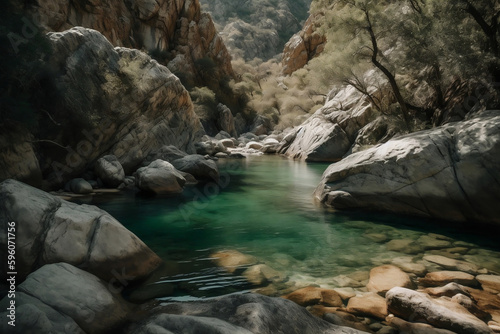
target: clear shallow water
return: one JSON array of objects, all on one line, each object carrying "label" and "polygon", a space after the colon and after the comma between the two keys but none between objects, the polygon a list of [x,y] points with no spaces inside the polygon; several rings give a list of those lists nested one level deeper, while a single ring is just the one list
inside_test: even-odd
[{"label": "clear shallow water", "polygon": [[[388,250],[386,243],[393,239],[416,239],[432,231],[453,238],[452,242],[459,241],[473,243],[467,247],[474,248],[466,256],[490,266],[490,270],[500,270],[499,244],[496,238],[469,231],[460,234],[456,226],[440,227],[432,221],[375,214],[338,213],[326,210],[313,203],[312,194],[328,164],[308,164],[274,156],[254,156],[244,160],[222,160],[218,163],[221,170],[221,188],[210,184],[187,188],[182,195],[170,197],[145,197],[131,192],[112,196],[95,197],[93,203],[111,214],[146,243],[150,248],[167,261],[168,268],[153,281],[172,286],[174,290],[167,293],[178,299],[189,299],[189,296],[202,297],[245,291],[253,287],[242,276],[232,275],[213,265],[209,255],[216,251],[230,249],[254,256],[271,267],[284,273],[290,280],[299,284],[314,283],[329,287],[342,286],[345,282],[345,275],[362,282],[371,268],[408,254]],[[418,260],[423,254],[417,253],[409,256]],[[369,238],[373,234],[378,234],[376,238]]]}]

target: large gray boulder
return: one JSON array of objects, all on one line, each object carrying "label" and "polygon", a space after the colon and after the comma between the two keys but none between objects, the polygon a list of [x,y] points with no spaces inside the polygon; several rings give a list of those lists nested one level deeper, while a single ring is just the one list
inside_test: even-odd
[{"label": "large gray boulder", "polygon": [[433,300],[427,295],[423,293],[400,287],[396,287],[387,292],[386,297],[389,312],[406,320],[414,322],[424,322],[439,328],[447,329],[457,333],[470,334],[490,334],[491,332],[487,324],[470,313],[463,307],[459,304],[444,298]]},{"label": "large gray boulder", "polygon": [[46,177],[48,187],[60,186],[66,181],[83,173],[90,163],[105,155],[115,155],[127,174],[133,172],[149,153],[165,145],[174,145],[189,152],[194,152],[194,144],[205,133],[195,112],[189,94],[176,76],[167,68],[140,51],[121,47],[115,47],[98,31],[81,27],[76,27],[66,31],[48,33],[48,38],[53,51],[46,64],[52,69],[53,89],[50,93],[58,96],[50,112],[52,117],[61,124],[56,127],[52,122],[44,123],[47,140],[64,145],[65,149],[55,150],[53,145],[39,145],[37,155],[44,157],[40,161],[40,168]]},{"label": "large gray boulder", "polygon": [[491,224],[500,224],[500,142],[500,111],[488,111],[477,115],[469,120],[451,124],[430,130],[422,131],[393,139],[382,145],[349,156],[340,162],[330,165],[323,175],[322,181],[315,192],[315,197],[326,205],[340,209],[361,208],[430,217],[461,222],[479,222]]},{"label": "large gray boulder", "polygon": [[[87,272],[65,263],[46,265],[29,275],[25,281],[17,286],[16,301],[17,306],[16,315],[16,328],[6,326],[4,319],[8,319],[6,312],[1,313],[2,321],[2,333],[9,333],[30,333],[108,333],[126,320],[128,312],[133,308],[122,298],[118,290],[110,289],[110,284]],[[2,311],[6,310],[10,302],[10,298],[6,297],[0,301],[0,306]]]},{"label": "large gray boulder", "polygon": [[[360,334],[364,332],[331,324],[312,315],[304,308],[291,301],[280,298],[272,298],[256,294],[243,294],[239,295],[231,295],[208,301],[181,303],[174,303],[159,307],[152,311],[154,315],[131,327],[126,333],[185,333],[192,326],[203,326],[203,333],[231,333],[227,330],[232,328],[237,333],[274,334],[278,333],[295,334],[336,334],[345,333]],[[193,330],[186,333],[198,333]],[[158,332],[152,332],[153,327]],[[176,326],[179,322],[183,326]],[[171,332],[164,331],[166,329]]]},{"label": "large gray boulder", "polygon": [[125,173],[122,166],[118,160],[114,155],[106,155],[97,160],[94,167],[94,171],[96,176],[100,178],[104,185],[115,188],[125,181]]},{"label": "large gray boulder", "polygon": [[139,168],[134,175],[135,177],[136,186],[142,191],[158,194],[169,194],[182,192],[184,186],[186,182],[186,180],[180,172],[169,162],[158,159],[154,161],[146,167]]},{"label": "large gray boulder", "polygon": [[177,169],[183,172],[193,175],[197,180],[204,181],[213,181],[217,182],[219,179],[219,172],[218,168],[216,164],[213,160],[207,160],[204,156],[197,154],[193,155],[189,155],[185,157],[172,161],[172,165]]},{"label": "large gray boulder", "polygon": [[[0,255],[5,259],[7,248],[7,222],[16,222],[16,267],[19,281],[44,264],[63,262],[82,268],[104,280],[116,280],[124,276],[131,280],[135,280],[148,276],[162,261],[144,243],[106,212],[94,206],[74,204],[60,199],[40,190],[14,180],[7,180],[0,183],[0,251]],[[6,273],[2,273],[2,279]]]},{"label": "large gray boulder", "polygon": [[345,87],[335,94],[329,101],[302,124],[296,132],[295,137],[287,149],[285,154],[293,158],[308,161],[338,161],[347,153],[355,141],[358,131],[368,124],[374,116],[374,114],[371,104],[368,99],[352,87]]}]

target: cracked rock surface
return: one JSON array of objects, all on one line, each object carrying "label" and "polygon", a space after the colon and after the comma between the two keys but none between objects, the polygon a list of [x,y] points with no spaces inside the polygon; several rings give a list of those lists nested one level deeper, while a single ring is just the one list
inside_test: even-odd
[{"label": "cracked rock surface", "polygon": [[357,208],[423,216],[461,222],[478,222],[490,224],[500,224],[500,149],[500,111],[485,111],[468,120],[392,139],[386,143],[367,150],[353,154],[337,163],[330,165],[323,175],[322,180],[315,192],[315,198],[327,205],[339,209]]},{"label": "cracked rock surface", "polygon": [[116,280],[122,278],[133,280],[144,277],[153,271],[160,263],[160,258],[155,254],[137,237],[106,212],[94,206],[74,204],[60,199],[42,191],[14,180],[7,180],[0,183],[0,242],[2,259],[6,259],[7,243],[7,222],[16,222],[16,267],[19,281],[23,279],[31,272],[46,264],[64,262],[85,270],[106,281]]}]

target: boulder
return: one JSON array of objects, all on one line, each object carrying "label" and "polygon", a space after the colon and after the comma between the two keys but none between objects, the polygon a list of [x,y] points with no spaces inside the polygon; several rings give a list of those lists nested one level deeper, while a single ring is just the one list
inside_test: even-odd
[{"label": "boulder", "polygon": [[423,290],[423,292],[433,297],[440,297],[445,296],[450,298],[458,294],[461,294],[469,296],[469,293],[467,292],[465,287],[457,283],[452,282],[454,283],[449,283],[443,286],[439,286],[434,288],[427,288]]},{"label": "boulder", "polygon": [[154,161],[146,167],[139,168],[134,175],[136,179],[136,185],[141,191],[154,193],[157,194],[169,194],[182,192],[186,180],[183,176],[173,165],[168,162],[159,159]]},{"label": "boulder", "polygon": [[498,111],[487,111],[475,115],[472,119],[414,133],[393,139],[382,145],[350,155],[338,163],[333,164],[325,171],[321,182],[315,192],[315,197],[324,204],[339,209],[359,208],[430,217],[460,222],[480,222],[488,224],[500,224],[500,206],[496,205],[500,200],[500,181],[494,176],[499,174],[500,158],[500,116]]},{"label": "boulder", "polygon": [[118,160],[115,155],[106,155],[96,161],[94,168],[95,175],[101,179],[104,185],[110,187],[115,188],[119,186],[123,182],[125,178],[125,173],[122,166]]},{"label": "boulder", "polygon": [[262,143],[254,141],[250,141],[250,142],[246,144],[246,148],[250,148],[253,149],[258,150],[262,149],[264,145]]},{"label": "boulder", "polygon": [[423,257],[423,260],[436,264],[448,270],[466,272],[470,274],[477,274],[479,270],[478,266],[472,263],[449,258],[444,256],[438,255],[427,255]]},{"label": "boulder", "polygon": [[82,178],[75,178],[77,179],[73,179],[67,183],[66,184],[64,188],[65,191],[72,192],[76,194],[88,194],[93,192],[93,188],[91,184],[89,182]]},{"label": "boulder", "polygon": [[[16,311],[16,331],[26,327],[25,333],[31,333],[34,329],[38,329],[37,333],[52,333],[56,332],[75,333],[108,333],[113,329],[123,324],[127,319],[127,315],[132,309],[132,305],[126,302],[120,295],[120,290],[115,289],[107,282],[91,274],[66,263],[46,264],[28,276],[24,282],[17,286],[16,302],[24,306]],[[9,300],[6,296],[0,303],[2,310],[6,310]],[[4,313],[1,318],[6,318]]]},{"label": "boulder", "polygon": [[490,330],[485,323],[470,313],[460,305],[451,301],[443,299],[434,300],[424,293],[418,292],[404,288],[397,287],[390,290],[386,295],[388,310],[396,316],[414,322],[424,322],[439,328],[446,329],[457,333],[472,334],[489,334]]},{"label": "boulder", "polygon": [[388,291],[394,287],[400,287],[411,288],[413,284],[408,275],[399,268],[395,266],[391,265],[385,265],[377,267],[370,270],[369,282],[367,286],[368,290],[383,295]]},{"label": "boulder", "polygon": [[235,250],[222,250],[214,253],[210,255],[216,265],[225,268],[228,272],[233,273],[239,269],[248,267],[257,263],[257,259],[253,256],[247,255]]},{"label": "boulder", "polygon": [[344,157],[348,152],[354,141],[359,130],[369,123],[374,114],[370,103],[367,98],[357,91],[352,87],[345,87],[340,90],[319,109],[301,125],[292,142],[286,150],[285,154],[293,158],[308,161],[338,161]]},{"label": "boulder", "polygon": [[330,307],[339,307],[343,305],[343,301],[339,294],[334,290],[327,289],[316,287],[310,286],[295,291],[282,297],[282,298],[290,300],[302,306],[306,306],[318,304],[324,305]]},{"label": "boulder", "polygon": [[386,300],[382,297],[376,293],[372,292],[363,295],[350,298],[346,308],[347,312],[357,315],[361,316],[365,316],[374,317],[380,319],[385,319],[388,314]]},{"label": "boulder", "polygon": [[172,161],[172,165],[177,169],[183,172],[189,173],[194,176],[197,180],[206,181],[213,181],[218,182],[219,178],[219,172],[218,168],[216,164],[213,160],[207,160],[204,156],[200,155],[189,155],[182,158]]},{"label": "boulder", "polygon": [[427,273],[427,269],[424,264],[420,263],[414,263],[411,257],[400,257],[392,259],[392,264],[398,267],[404,271],[408,273],[412,273],[418,276],[423,276]]},{"label": "boulder", "polygon": [[474,276],[467,273],[462,272],[458,271],[439,271],[435,272],[427,273],[425,277],[418,279],[418,283],[427,286],[441,286],[445,285],[449,283],[455,283],[468,286],[476,286],[477,282]]},{"label": "boulder", "polygon": [[227,148],[234,148],[235,146],[234,141],[232,139],[226,138],[228,139],[221,139],[219,142]]},{"label": "boulder", "polygon": [[0,243],[0,256],[4,256],[7,249],[7,222],[16,222],[16,267],[19,281],[34,270],[48,263],[64,262],[80,267],[102,279],[115,281],[123,276],[130,280],[137,280],[149,275],[162,261],[140,240],[106,212],[96,207],[87,205],[79,205],[62,200],[47,193],[14,180],[6,180],[0,184]]},{"label": "boulder", "polygon": [[409,239],[396,239],[389,241],[386,245],[387,249],[392,251],[401,252],[407,254],[417,254],[422,253],[423,249],[418,243],[413,240]]},{"label": "boulder", "polygon": [[285,279],[285,275],[272,268],[265,264],[258,264],[250,267],[241,274],[251,283],[255,285],[261,285],[266,283],[277,282],[281,282]]},{"label": "boulder", "polygon": [[[151,334],[154,327],[156,333],[166,333],[161,324],[165,324],[166,328],[170,330],[173,323],[186,320],[182,326],[183,332],[192,326],[198,326],[198,322],[208,326],[199,331],[192,331],[198,333],[227,333],[228,328],[235,330],[235,333],[246,333],[273,334],[277,333],[298,334],[308,333],[321,334],[334,334],[347,333],[357,334],[366,333],[356,330],[331,324],[312,315],[304,308],[288,300],[280,298],[273,298],[251,293],[249,294],[236,294],[205,301],[199,301],[187,303],[171,303],[154,309],[152,313],[161,314],[169,314],[173,316],[165,318],[160,324],[155,321],[157,315],[148,318],[138,324],[131,327],[126,333],[144,333],[149,327]],[[206,321],[214,318],[218,319],[226,323],[223,327],[219,321]],[[179,330],[174,330],[173,333],[179,333]],[[228,327],[229,324],[236,327]],[[220,332],[215,328],[221,328]],[[247,332],[240,330],[244,328]]]},{"label": "boulder", "polygon": [[483,289],[484,290],[492,293],[499,294],[500,294],[500,276],[494,275],[478,275],[477,277],[476,275],[476,280],[480,283]]},{"label": "boulder", "polygon": [[401,333],[416,334],[455,334],[457,333],[444,329],[436,328],[428,324],[408,322],[404,320],[390,315],[387,319],[387,321],[390,325]]}]

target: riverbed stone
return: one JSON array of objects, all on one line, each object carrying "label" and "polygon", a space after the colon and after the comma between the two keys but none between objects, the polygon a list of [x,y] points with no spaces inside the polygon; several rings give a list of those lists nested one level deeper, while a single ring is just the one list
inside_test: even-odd
[{"label": "riverbed stone", "polygon": [[449,330],[434,327],[428,324],[423,323],[419,323],[409,322],[397,317],[391,316],[391,315],[387,318],[387,322],[395,329],[400,333],[423,334],[457,334]]},{"label": "riverbed stone", "polygon": [[420,237],[415,241],[425,250],[438,249],[449,248],[452,244],[449,240],[445,240],[435,237],[435,235],[424,235]]},{"label": "riverbed stone", "polygon": [[261,285],[268,282],[282,282],[286,278],[284,274],[272,268],[265,264],[257,264],[252,266],[245,270],[242,274],[249,282],[255,285]]},{"label": "riverbed stone", "polygon": [[477,274],[480,268],[476,265],[472,263],[449,258],[444,256],[438,255],[427,255],[422,258],[426,261],[437,264],[445,269],[455,271],[459,271],[466,272],[470,274]]},{"label": "riverbed stone", "polygon": [[334,290],[310,286],[295,291],[287,295],[283,296],[283,298],[288,299],[302,306],[307,306],[311,305],[320,304],[330,307],[338,307],[343,305],[342,299],[338,293]]},{"label": "riverbed stone", "polygon": [[101,179],[105,186],[115,188],[119,186],[123,182],[125,178],[125,173],[123,168],[121,164],[118,160],[116,156],[112,155],[106,155],[97,160],[94,167],[94,171],[97,177]]},{"label": "riverbed stone", "polygon": [[182,192],[184,186],[186,182],[186,180],[178,170],[171,164],[169,162],[158,159],[149,164],[148,166],[139,168],[134,175],[136,179],[136,185],[141,191],[159,194],[173,194]]},{"label": "riverbed stone", "polygon": [[427,288],[422,291],[423,292],[431,296],[436,297],[440,297],[444,296],[448,297],[452,297],[458,294],[462,294],[465,295],[470,296],[465,287],[457,283],[452,282],[442,286]]},{"label": "riverbed stone", "polygon": [[360,330],[360,331],[371,332],[371,329],[366,324],[362,322],[354,315],[344,311],[340,310],[332,310],[332,311],[324,313],[323,318],[326,321],[336,325],[343,326]]},{"label": "riverbed stone", "polygon": [[477,282],[474,276],[470,274],[464,272],[456,271],[440,271],[434,272],[427,273],[425,277],[418,279],[418,283],[427,286],[442,286],[452,282],[467,286],[477,286]]},{"label": "riverbed stone", "polygon": [[398,267],[391,265],[383,265],[371,269],[369,277],[369,282],[367,286],[368,290],[383,295],[388,291],[394,287],[404,287],[411,288],[413,284],[408,275]]},{"label": "riverbed stone", "polygon": [[494,275],[478,275],[477,277],[476,275],[476,280],[480,283],[483,289],[483,290],[496,294],[500,293],[500,276]]},{"label": "riverbed stone", "polygon": [[362,316],[367,316],[374,317],[380,319],[384,319],[388,314],[386,300],[378,294],[374,292],[370,292],[365,294],[351,298],[348,303],[346,308],[347,312],[357,315]]},{"label": "riverbed stone", "polygon": [[409,239],[396,239],[389,241],[386,245],[387,249],[391,251],[402,252],[400,253],[411,254],[418,254],[422,252],[423,248],[417,243],[413,240]]},{"label": "riverbed stone", "polygon": [[479,309],[488,313],[491,315],[493,321],[500,323],[500,296],[486,291],[467,287],[464,288],[467,292],[476,303]]},{"label": "riverbed stone", "polygon": [[470,334],[489,334],[490,330],[485,323],[470,313],[460,305],[449,300],[443,299],[433,300],[427,295],[423,293],[400,287],[397,287],[390,290],[386,295],[387,304],[389,312],[393,313],[394,315],[413,322],[425,322],[436,327],[450,330],[457,333]]},{"label": "riverbed stone", "polygon": [[404,271],[408,273],[412,273],[418,276],[423,276],[427,273],[427,269],[424,264],[420,263],[415,263],[413,262],[413,258],[408,256],[404,256],[406,257],[399,257],[395,258],[392,260],[392,264],[398,267]]},{"label": "riverbed stone", "polygon": [[257,264],[258,260],[254,257],[250,255],[244,254],[236,250],[223,250],[214,253],[210,255],[210,256],[216,265],[222,267],[228,271],[228,272],[233,273],[240,269],[246,269],[252,265]]}]

